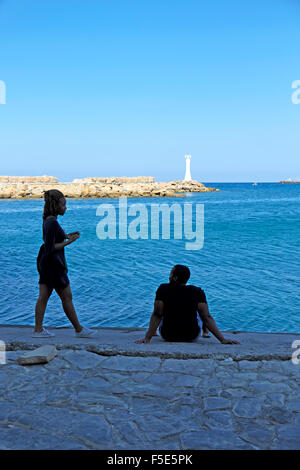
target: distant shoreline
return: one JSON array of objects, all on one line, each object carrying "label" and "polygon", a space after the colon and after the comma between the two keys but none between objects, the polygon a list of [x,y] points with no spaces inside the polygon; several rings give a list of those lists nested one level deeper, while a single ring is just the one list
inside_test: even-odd
[{"label": "distant shoreline", "polygon": [[281,184],[300,184],[300,181],[294,180],[295,181],[291,180],[283,180],[278,182]]}]

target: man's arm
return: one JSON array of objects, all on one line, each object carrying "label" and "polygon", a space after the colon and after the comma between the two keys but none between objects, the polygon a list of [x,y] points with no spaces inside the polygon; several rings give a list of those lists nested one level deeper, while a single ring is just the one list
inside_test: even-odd
[{"label": "man's arm", "polygon": [[150,320],[149,326],[145,336],[145,338],[136,341],[136,343],[149,343],[151,339],[155,334],[158,327],[161,321],[163,314],[163,302],[160,300],[155,300],[154,305],[154,309],[152,314]]},{"label": "man's arm", "polygon": [[211,333],[223,344],[240,344],[239,342],[232,340],[225,339],[224,337],[218,328],[215,321],[209,312],[208,306],[207,303],[201,302],[199,303],[198,304],[198,312],[200,316],[201,320],[205,322],[205,324]]}]

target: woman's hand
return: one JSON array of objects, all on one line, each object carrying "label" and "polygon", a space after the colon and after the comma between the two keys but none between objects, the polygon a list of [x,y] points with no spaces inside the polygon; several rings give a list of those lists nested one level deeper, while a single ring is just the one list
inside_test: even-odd
[{"label": "woman's hand", "polygon": [[68,235],[68,240],[69,240],[68,244],[72,243],[77,240],[80,236],[80,233],[78,232],[73,232],[69,234]]},{"label": "woman's hand", "polygon": [[66,234],[66,238],[69,239],[73,237],[74,235],[78,235],[77,239],[80,235],[80,232],[76,231],[77,232],[72,232],[68,234]]}]

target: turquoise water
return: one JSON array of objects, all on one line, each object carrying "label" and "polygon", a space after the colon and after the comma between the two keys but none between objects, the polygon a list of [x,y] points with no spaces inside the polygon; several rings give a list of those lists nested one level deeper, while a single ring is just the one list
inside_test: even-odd
[{"label": "turquoise water", "polygon": [[[188,203],[204,204],[204,244],[202,250],[185,250],[185,239],[172,239],[129,239],[125,240],[115,239],[100,240],[96,234],[96,227],[101,218],[95,214],[100,203],[111,204],[117,208],[119,199],[68,199],[66,215],[57,219],[67,233],[78,229],[81,233],[80,239],[65,249],[74,304],[81,322],[91,326],[147,326],[152,310],[156,289],[160,283],[167,282],[170,269],[175,264],[185,264],[190,267],[191,273],[190,283],[202,287],[206,293],[210,311],[221,330],[233,330],[281,332],[299,332],[300,296],[299,292],[300,280],[299,242],[300,238],[300,185],[271,183],[259,183],[257,187],[249,183],[204,183],[222,190],[218,192],[190,194],[185,198],[127,198],[128,207],[134,203],[144,203],[148,209],[152,203],[181,204]],[[36,258],[41,242],[43,200],[0,200],[0,267],[1,273],[0,324],[34,324],[34,308],[38,293],[38,274],[36,270]],[[50,298],[45,317],[45,326],[69,326],[55,291]]]}]

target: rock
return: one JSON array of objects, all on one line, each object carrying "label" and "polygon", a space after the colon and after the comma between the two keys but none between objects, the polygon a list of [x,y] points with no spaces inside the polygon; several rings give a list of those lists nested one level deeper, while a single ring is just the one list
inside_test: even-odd
[{"label": "rock", "polygon": [[257,363],[256,361],[242,360],[238,362],[239,370],[249,370],[257,369]]},{"label": "rock", "polygon": [[17,362],[21,365],[29,365],[34,364],[47,363],[53,359],[57,354],[57,351],[54,345],[44,345],[34,350],[30,351],[29,351],[24,354],[18,358],[17,357]]},{"label": "rock", "polygon": [[261,449],[268,449],[271,443],[274,436],[274,432],[271,426],[268,423],[268,426],[263,426],[256,423],[248,422],[242,425],[242,429],[240,433],[239,432],[239,437],[253,445]]},{"label": "rock", "polygon": [[227,399],[222,397],[208,397],[204,399],[204,409],[207,410],[215,410],[219,409],[230,408],[231,404],[230,400]]},{"label": "rock", "polygon": [[96,354],[84,350],[76,351],[70,350],[63,353],[62,357],[65,361],[69,362],[71,366],[75,367],[81,370],[90,369],[94,369],[95,372],[99,367],[101,367],[102,362],[106,360],[106,356],[100,356]]},{"label": "rock", "polygon": [[11,198],[13,196],[14,192],[14,187],[13,189],[12,185],[6,184],[7,185],[1,184],[0,191],[0,197],[4,199]]},{"label": "rock", "polygon": [[279,444],[278,448],[292,450],[299,450],[300,434],[300,425],[299,425],[287,424],[289,425],[284,425],[279,427],[278,432],[278,436]]},{"label": "rock", "polygon": [[257,382],[252,382],[250,386],[253,391],[257,394],[264,393],[280,393],[284,392],[288,393],[292,390],[291,389],[288,384],[284,383],[278,383],[267,381],[255,381]]},{"label": "rock", "polygon": [[233,409],[233,412],[236,416],[244,418],[257,418],[261,410],[261,407],[263,403],[263,398],[247,397],[245,398],[239,399],[236,403]]},{"label": "rock", "polygon": [[208,430],[206,429],[200,429],[196,431],[185,432],[181,435],[182,447],[183,449],[216,450],[236,450],[253,449],[252,445],[241,440],[233,431],[229,430],[224,430],[217,428],[212,428]]},{"label": "rock", "polygon": [[281,407],[272,407],[272,408],[269,413],[269,417],[273,422],[283,424],[287,423],[291,423],[293,419],[293,413]]},{"label": "rock", "polygon": [[[131,357],[130,361],[131,371],[148,371],[152,372],[158,369],[160,365],[160,359],[155,357]],[[102,369],[108,368],[112,370],[120,370],[120,371],[128,369],[128,358],[125,356],[117,355],[105,360],[101,365]]]},{"label": "rock", "polygon": [[233,424],[232,420],[231,413],[230,411],[208,411],[206,414],[208,418],[205,423],[207,426],[215,428],[219,426],[223,429],[230,428],[232,428]]},{"label": "rock", "polygon": [[43,197],[43,192],[42,188],[41,188],[37,186],[33,186],[31,189],[30,194],[31,197],[35,198],[39,198]]}]

